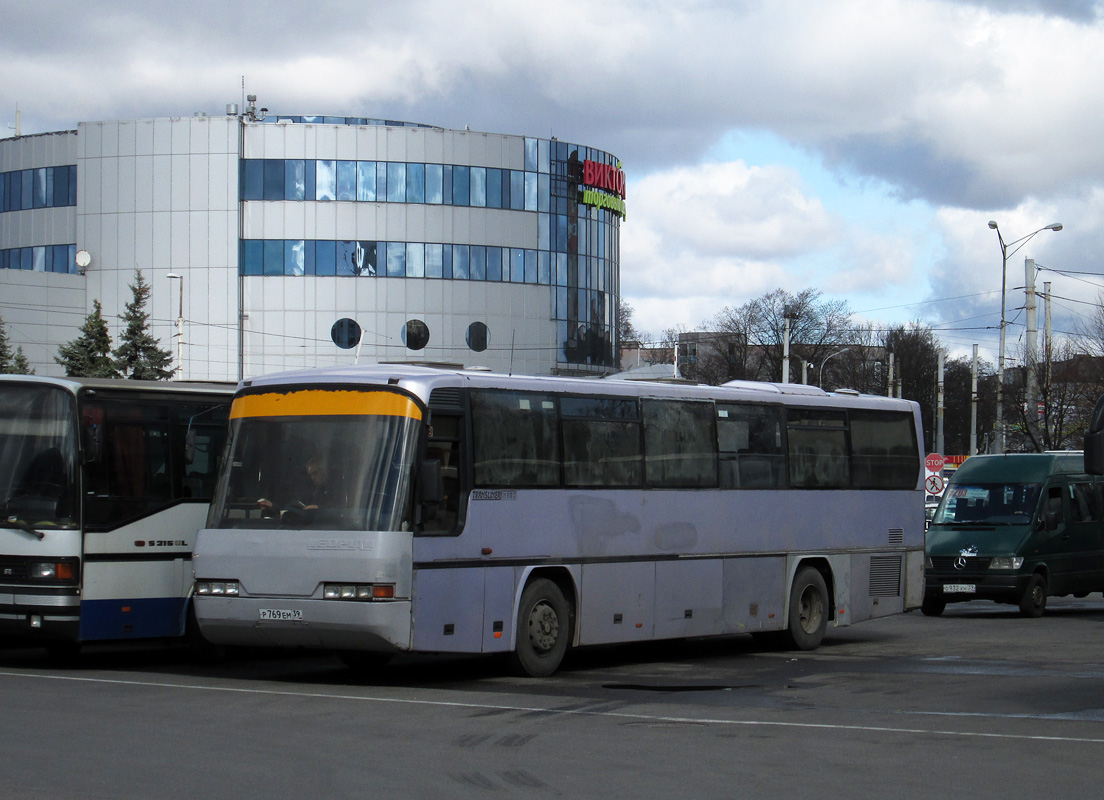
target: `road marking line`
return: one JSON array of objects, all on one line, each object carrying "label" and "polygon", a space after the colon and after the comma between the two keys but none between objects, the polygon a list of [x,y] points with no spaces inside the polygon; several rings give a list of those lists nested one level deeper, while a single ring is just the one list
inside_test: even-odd
[{"label": "road marking line", "polygon": [[700,718],[579,709],[560,709],[512,705],[433,700],[422,700],[330,693],[194,685],[163,682],[97,678],[82,676],[66,676],[0,671],[0,677],[20,678],[201,691],[378,703],[386,703],[480,710],[503,711],[569,716],[588,716],[652,722],[725,726],[770,727],[801,729],[932,735],[1013,740],[1104,744],[1104,738],[1032,735],[863,725]]}]

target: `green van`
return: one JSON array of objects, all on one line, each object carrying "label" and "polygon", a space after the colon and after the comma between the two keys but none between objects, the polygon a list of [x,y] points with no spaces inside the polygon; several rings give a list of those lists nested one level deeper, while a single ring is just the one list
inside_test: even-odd
[{"label": "green van", "polygon": [[1087,473],[1082,452],[970,456],[954,473],[926,534],[926,579],[922,613],[933,617],[942,613],[947,603],[983,599],[1019,605],[1021,614],[1034,618],[1043,614],[1048,596],[1083,595],[1104,589],[1104,526],[1101,495],[1104,480]]}]

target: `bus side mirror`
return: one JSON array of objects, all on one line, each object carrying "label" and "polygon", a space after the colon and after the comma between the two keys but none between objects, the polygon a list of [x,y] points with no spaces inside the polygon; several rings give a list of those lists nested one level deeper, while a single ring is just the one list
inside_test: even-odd
[{"label": "bus side mirror", "polygon": [[424,506],[438,505],[444,498],[441,460],[435,459],[426,459],[421,462],[419,478],[421,501]]},{"label": "bus side mirror", "polygon": [[1098,401],[1091,416],[1089,427],[1084,440],[1084,457],[1085,469],[1089,474],[1104,475],[1104,395]]},{"label": "bus side mirror", "polygon": [[1045,531],[1050,532],[1057,530],[1061,520],[1061,511],[1046,511],[1043,516],[1043,527]]},{"label": "bus side mirror", "polygon": [[102,428],[93,422],[83,422],[81,428],[81,434],[83,457],[84,463],[96,463],[101,459],[102,453]]}]

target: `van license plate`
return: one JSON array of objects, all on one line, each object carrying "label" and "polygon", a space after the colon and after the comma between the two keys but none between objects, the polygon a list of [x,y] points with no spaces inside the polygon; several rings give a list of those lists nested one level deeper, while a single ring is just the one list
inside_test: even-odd
[{"label": "van license plate", "polygon": [[967,593],[976,593],[976,584],[945,584],[943,588],[944,593],[950,594]]},{"label": "van license plate", "polygon": [[262,620],[277,620],[298,621],[303,619],[303,614],[301,610],[273,609],[260,609],[258,617]]}]

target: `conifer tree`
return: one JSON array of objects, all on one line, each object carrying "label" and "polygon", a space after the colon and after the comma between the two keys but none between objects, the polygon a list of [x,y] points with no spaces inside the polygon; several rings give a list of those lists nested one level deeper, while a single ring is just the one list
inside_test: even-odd
[{"label": "conifer tree", "polygon": [[133,300],[126,304],[126,312],[123,317],[124,328],[121,334],[119,347],[113,352],[115,368],[122,377],[145,380],[166,380],[173,376],[172,353],[159,348],[157,341],[149,331],[149,316],[145,309],[151,287],[145,282],[140,270],[135,270],[136,282],[130,286],[133,294]]},{"label": "conifer tree", "polygon": [[14,357],[12,364],[12,374],[31,375],[35,375],[35,370],[31,368],[30,363],[25,355],[21,346],[19,346]]},{"label": "conifer tree", "polygon": [[81,335],[68,343],[60,346],[55,361],[65,369],[67,377],[119,377],[111,357],[111,339],[107,324],[102,315],[101,303],[94,299],[93,310],[87,317],[80,329]]},{"label": "conifer tree", "polygon": [[0,316],[0,374],[5,374],[11,372],[13,358],[13,354],[8,339],[6,328]]}]

